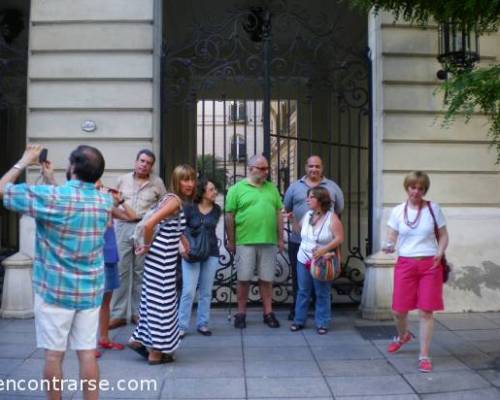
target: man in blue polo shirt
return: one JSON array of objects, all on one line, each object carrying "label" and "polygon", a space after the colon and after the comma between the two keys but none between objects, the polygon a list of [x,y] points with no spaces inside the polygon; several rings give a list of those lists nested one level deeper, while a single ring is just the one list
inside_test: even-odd
[{"label": "man in blue polo shirt", "polygon": [[43,375],[50,383],[48,390],[49,398],[61,398],[62,360],[68,346],[78,352],[84,399],[96,399],[98,395],[98,369],[95,357],[96,337],[99,310],[102,300],[104,284],[103,256],[104,234],[112,206],[112,197],[95,189],[95,183],[101,176],[104,170],[104,159],[99,150],[89,146],[80,145],[70,155],[66,184],[59,186],[45,185],[13,184],[25,168],[38,162],[41,145],[28,145],[22,157],[0,180],[0,195],[6,208],[33,217],[36,223],[35,257],[33,265],[33,283],[35,294],[34,310],[37,346],[45,349],[45,363]]}]

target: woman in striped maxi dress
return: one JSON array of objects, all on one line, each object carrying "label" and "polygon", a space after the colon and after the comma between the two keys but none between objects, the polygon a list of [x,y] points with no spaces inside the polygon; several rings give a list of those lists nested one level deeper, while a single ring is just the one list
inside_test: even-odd
[{"label": "woman in striped maxi dress", "polygon": [[[181,340],[179,332],[177,306],[176,280],[177,262],[179,250],[179,242],[186,225],[185,218],[182,209],[182,200],[190,200],[194,195],[194,190],[196,183],[196,172],[190,165],[180,165],[175,168],[172,174],[170,192],[165,202],[144,224],[144,245],[136,247],[136,254],[146,254],[139,311],[139,322],[129,341],[129,347],[143,356],[148,358],[148,363],[152,365],[161,364],[174,361],[173,353],[179,345]],[[154,227],[162,221],[161,227],[156,237],[152,240]]]}]

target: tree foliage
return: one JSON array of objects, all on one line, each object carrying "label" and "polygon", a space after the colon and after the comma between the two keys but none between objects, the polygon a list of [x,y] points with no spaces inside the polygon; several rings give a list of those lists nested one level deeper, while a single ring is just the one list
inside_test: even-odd
[{"label": "tree foliage", "polygon": [[500,0],[349,0],[357,8],[367,11],[373,8],[376,13],[381,10],[390,12],[394,15],[396,20],[401,18],[407,21],[423,25],[428,23],[432,19],[438,22],[447,22],[451,21],[466,26],[476,26],[478,33],[498,30],[500,20]]},{"label": "tree foliage", "polygon": [[[439,23],[452,21],[461,26],[470,27],[474,26],[478,33],[493,32],[498,30],[500,23],[500,0],[349,0],[353,6],[366,11],[374,9],[375,14],[381,10],[392,13],[396,20],[401,18],[409,22],[425,25],[432,19]],[[444,118],[444,124],[449,125],[458,113],[464,113],[468,123],[474,112],[480,111],[486,114],[491,124],[488,132],[497,151],[497,163],[500,163],[500,65],[496,64],[489,67],[462,71],[454,71],[452,66],[445,66],[451,68],[448,79],[437,89],[445,92],[444,103],[446,110]]]}]

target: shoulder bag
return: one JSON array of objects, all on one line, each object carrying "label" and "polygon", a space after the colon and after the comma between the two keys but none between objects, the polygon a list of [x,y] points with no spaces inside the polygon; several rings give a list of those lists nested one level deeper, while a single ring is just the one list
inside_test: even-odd
[{"label": "shoulder bag", "polygon": [[[443,283],[446,283],[448,281],[450,272],[451,272],[451,266],[447,261],[446,257],[443,253],[443,256],[441,260],[442,271],[443,277]],[[434,231],[436,239],[439,245],[439,230],[435,216],[431,206],[431,202],[429,200],[428,203],[428,207],[433,220],[434,226]]]},{"label": "shoulder bag", "polygon": [[185,230],[185,235],[189,243],[189,251],[187,255],[188,261],[195,262],[205,261],[209,257],[211,248],[210,241],[209,232],[205,225],[205,215],[201,213],[201,223],[199,227],[195,228],[189,228]]},{"label": "shoulder bag", "polygon": [[[310,263],[310,273],[313,278],[320,281],[333,281],[341,275],[341,269],[340,250],[341,249],[337,248],[330,252],[328,257],[322,256],[317,258],[313,258]],[[316,237],[316,243],[318,239],[326,221],[329,215],[327,215]]]}]

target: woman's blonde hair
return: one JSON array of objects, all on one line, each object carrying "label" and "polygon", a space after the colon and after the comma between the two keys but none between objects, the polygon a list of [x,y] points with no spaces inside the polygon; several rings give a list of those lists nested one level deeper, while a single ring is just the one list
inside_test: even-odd
[{"label": "woman's blonde hair", "polygon": [[408,174],[405,178],[403,183],[405,191],[407,191],[409,186],[413,186],[417,184],[420,184],[424,190],[425,195],[430,187],[430,181],[429,176],[425,173],[421,171],[413,171]]},{"label": "woman's blonde hair", "polygon": [[183,180],[192,180],[196,183],[196,173],[195,169],[191,166],[187,164],[183,164],[176,166],[172,173],[170,181],[170,191],[174,193],[183,199],[188,200],[192,200],[197,192],[194,189],[191,196],[187,197],[182,194],[180,188],[180,182]]}]

